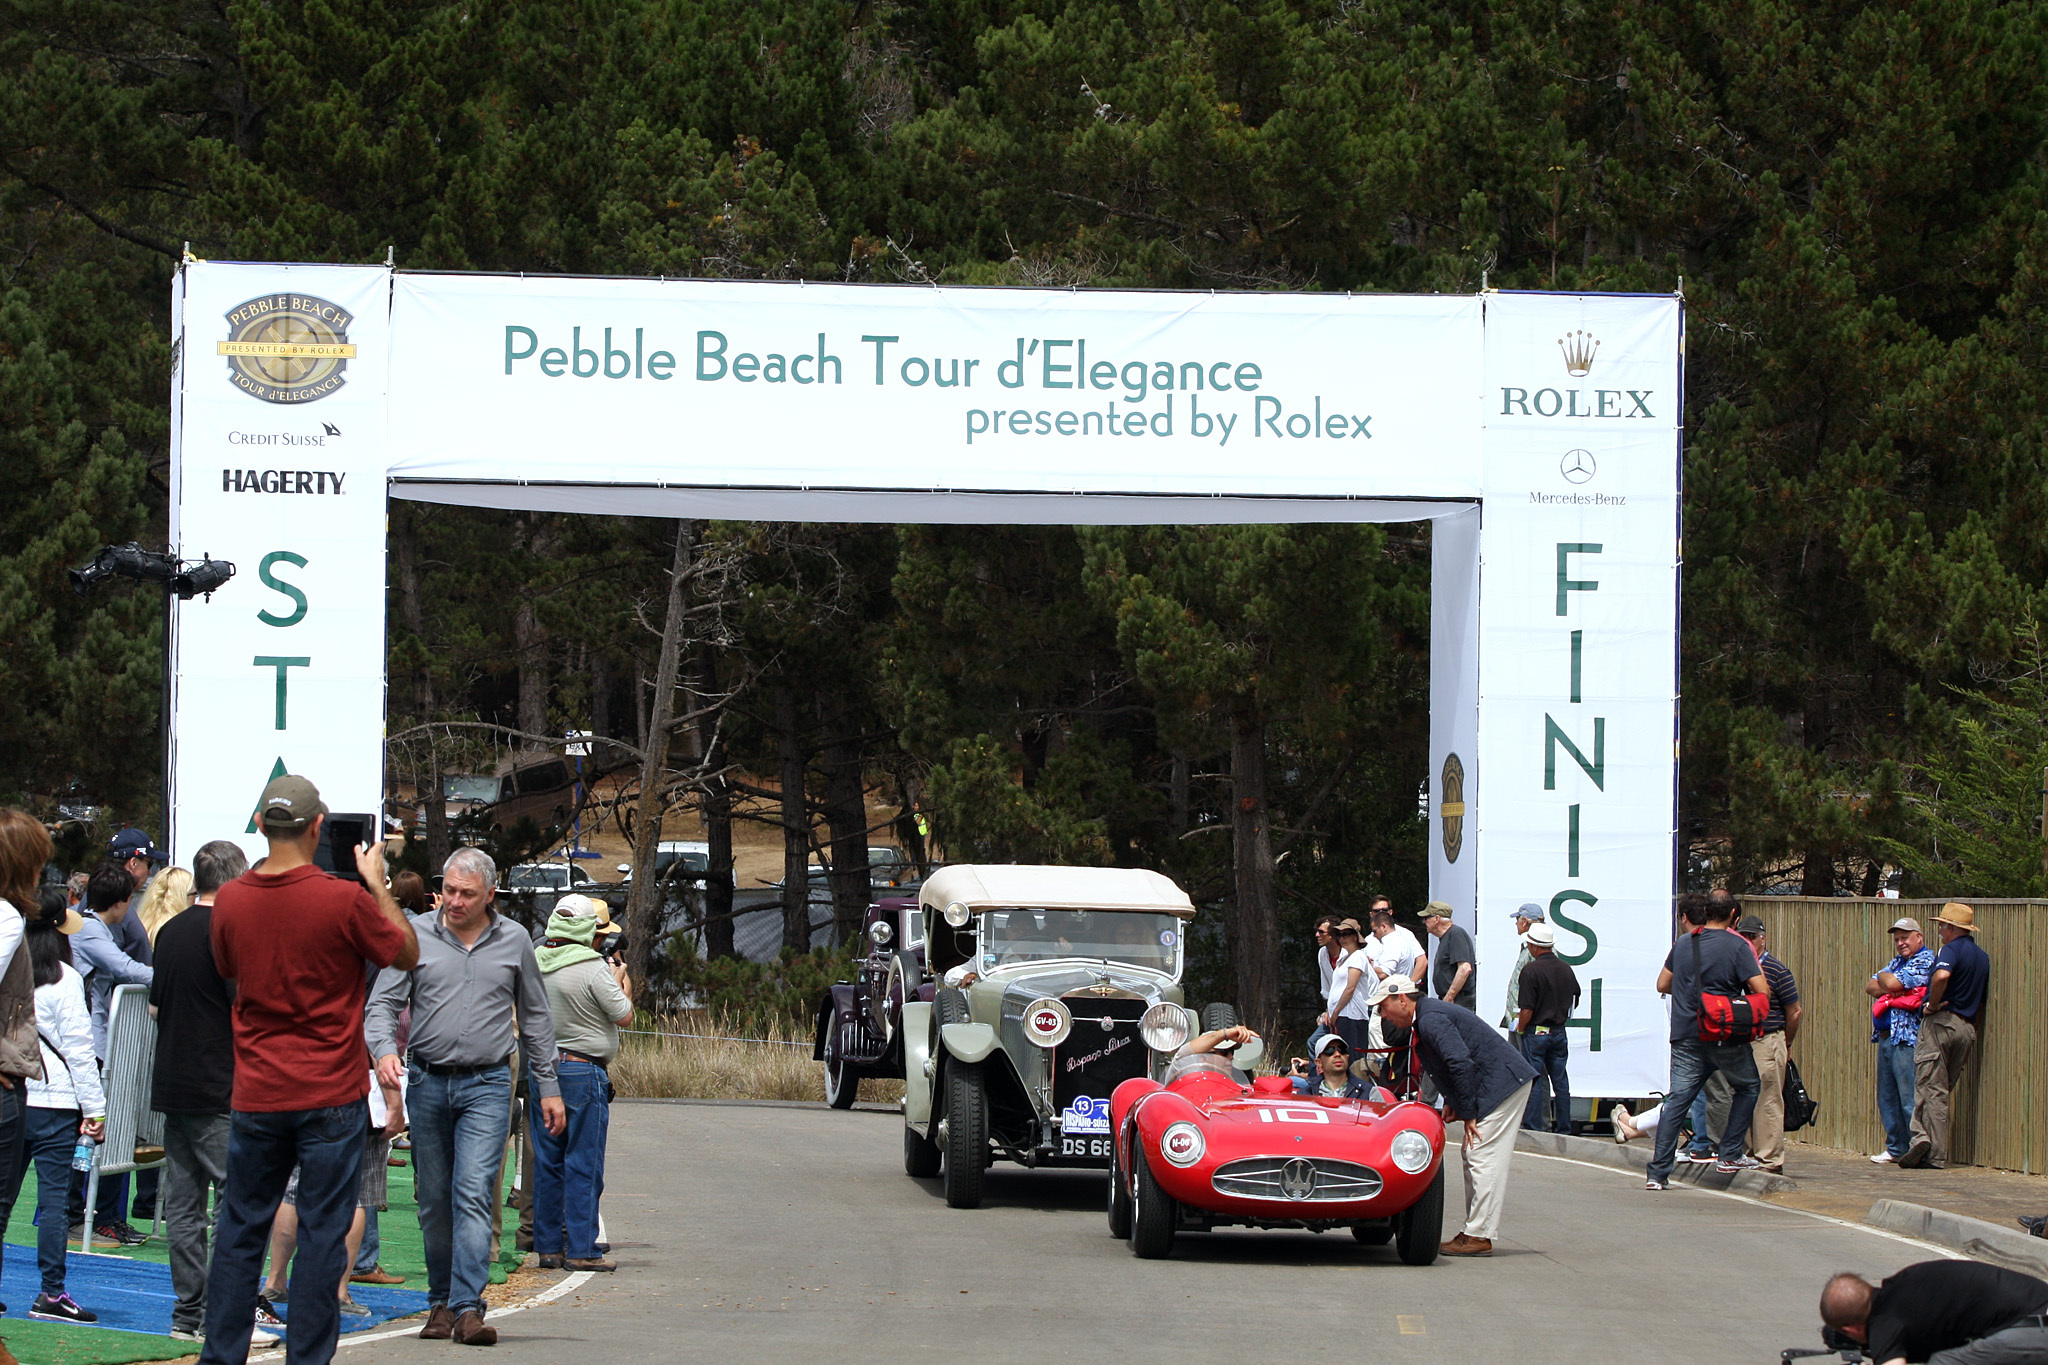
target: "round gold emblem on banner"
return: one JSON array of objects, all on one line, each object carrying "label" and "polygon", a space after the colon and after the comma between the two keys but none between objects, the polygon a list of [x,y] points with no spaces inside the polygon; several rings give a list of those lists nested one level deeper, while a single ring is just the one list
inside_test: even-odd
[{"label": "round gold emblem on banner", "polygon": [[1446,756],[1442,771],[1439,811],[1442,822],[1442,845],[1447,862],[1455,863],[1462,850],[1463,827],[1466,811],[1464,796],[1464,770],[1461,760],[1454,752]]},{"label": "round gold emblem on banner", "polygon": [[353,317],[338,305],[318,297],[281,292],[249,300],[225,314],[230,330],[228,339],[217,343],[217,354],[227,359],[230,379],[239,389],[265,402],[288,405],[315,401],[336,391],[345,384],[344,369],[357,350],[346,336]]}]

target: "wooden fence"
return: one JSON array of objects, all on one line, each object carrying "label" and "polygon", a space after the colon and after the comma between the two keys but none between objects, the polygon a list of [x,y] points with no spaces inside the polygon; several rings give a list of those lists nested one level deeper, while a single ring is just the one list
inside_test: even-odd
[{"label": "wooden fence", "polygon": [[[1865,981],[1892,958],[1888,926],[1904,915],[1921,921],[1931,948],[1941,947],[1934,921],[1943,901],[1743,897],[1743,909],[1768,925],[1770,950],[1794,971],[1806,1015],[1791,1051],[1809,1091],[1821,1105],[1819,1121],[1797,1137],[1870,1154],[1882,1149],[1876,1102],[1875,1053]],[[1977,1048],[1954,1103],[1951,1161],[2040,1174],[2048,1168],[2048,1015],[2041,987],[2048,982],[2048,900],[1969,900],[1976,915],[1976,938],[1992,959],[1991,981]]]}]

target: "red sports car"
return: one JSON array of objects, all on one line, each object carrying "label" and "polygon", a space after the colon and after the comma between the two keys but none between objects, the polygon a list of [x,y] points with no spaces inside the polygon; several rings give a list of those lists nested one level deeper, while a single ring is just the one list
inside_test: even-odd
[{"label": "red sports car", "polygon": [[1176,1232],[1228,1225],[1322,1229],[1346,1227],[1367,1246],[1395,1242],[1402,1262],[1427,1265],[1437,1257],[1442,1223],[1444,1126],[1428,1104],[1380,1099],[1342,1099],[1295,1094],[1286,1078],[1262,1078],[1247,1086],[1236,1079],[1228,1063],[1212,1053],[1176,1058],[1162,1083],[1139,1077],[1120,1084],[1111,1096],[1112,1151],[1108,1211],[1111,1235],[1127,1238],[1137,1257],[1169,1256]]}]

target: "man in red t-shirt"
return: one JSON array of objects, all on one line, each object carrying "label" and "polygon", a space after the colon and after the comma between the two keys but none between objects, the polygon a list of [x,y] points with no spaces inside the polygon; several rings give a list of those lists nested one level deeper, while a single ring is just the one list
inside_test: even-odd
[{"label": "man in red t-shirt", "polygon": [[262,869],[225,884],[217,894],[210,929],[219,974],[237,985],[232,1017],[235,1061],[228,1157],[208,1283],[202,1365],[241,1365],[248,1352],[264,1249],[291,1170],[299,1166],[299,1237],[286,1335],[288,1360],[306,1365],[327,1365],[336,1350],[339,1327],[337,1288],[347,1271],[345,1238],[353,1218],[368,1123],[369,1058],[362,1030],[367,978],[378,968],[410,969],[419,959],[416,933],[386,888],[381,843],[352,851],[361,884],[323,872],[313,863],[327,809],[313,784],[300,776],[282,776],[266,786],[257,815],[270,848]]}]

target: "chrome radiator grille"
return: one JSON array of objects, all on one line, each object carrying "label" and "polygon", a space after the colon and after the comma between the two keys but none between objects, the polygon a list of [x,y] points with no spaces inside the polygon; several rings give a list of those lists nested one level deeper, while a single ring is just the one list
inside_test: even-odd
[{"label": "chrome radiator grille", "polygon": [[1219,1167],[1212,1176],[1212,1186],[1217,1193],[1234,1197],[1309,1203],[1357,1201],[1375,1197],[1382,1189],[1382,1177],[1370,1167],[1348,1162],[1300,1157],[1258,1157],[1229,1162]]}]

